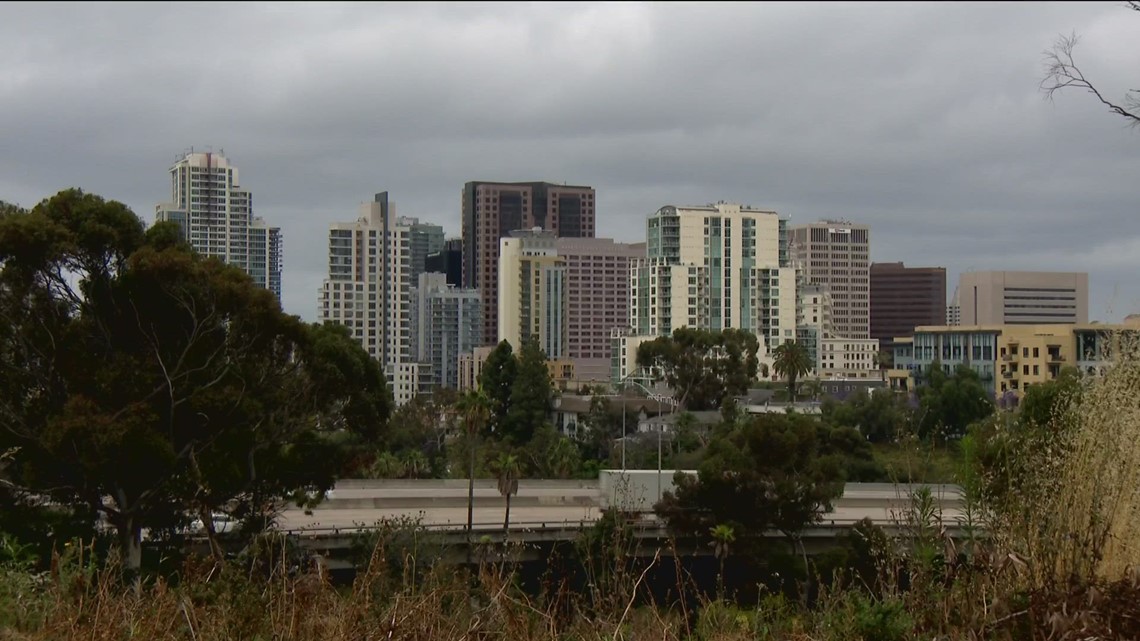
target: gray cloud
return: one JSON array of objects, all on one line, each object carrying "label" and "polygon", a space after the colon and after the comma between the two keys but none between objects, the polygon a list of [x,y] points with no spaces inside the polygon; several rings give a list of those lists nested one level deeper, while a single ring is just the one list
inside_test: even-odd
[{"label": "gray cloud", "polygon": [[1134,43],[1140,19],[1107,3],[787,4],[356,3],[268,4],[5,4],[0,7],[0,198],[31,204],[63,187],[78,186],[127,203],[145,220],[168,195],[166,167],[190,145],[224,147],[254,195],[256,212],[283,227],[286,237],[285,308],[312,320],[323,268],[327,223],[354,218],[358,203],[389,189],[400,212],[440,223],[457,236],[460,187],[470,179],[547,180],[591,184],[598,188],[599,234],[641,240],[645,216],[664,204],[732,200],[776,209],[798,222],[838,216],[872,224],[872,259],[947,266],[953,276],[964,269],[1071,269],[1091,272],[1093,313],[1109,321],[1140,309],[1138,191],[1140,136],[1082,93],[1063,94],[1051,105],[1037,92],[1042,52],[1060,34],[1075,30],[1085,35],[1077,54],[1086,71],[1116,97],[1135,84],[1140,52]]}]

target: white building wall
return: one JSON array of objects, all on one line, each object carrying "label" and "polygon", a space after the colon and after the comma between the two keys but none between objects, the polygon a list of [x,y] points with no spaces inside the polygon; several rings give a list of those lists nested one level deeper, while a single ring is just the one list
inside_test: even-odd
[{"label": "white building wall", "polygon": [[820,374],[822,378],[868,378],[879,373],[879,369],[875,362],[875,358],[879,350],[879,339],[854,339],[833,337],[822,339],[820,357],[821,365]]}]

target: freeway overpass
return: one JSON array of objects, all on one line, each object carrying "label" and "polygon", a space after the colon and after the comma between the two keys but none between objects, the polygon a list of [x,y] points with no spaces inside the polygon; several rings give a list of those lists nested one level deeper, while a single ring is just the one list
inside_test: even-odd
[{"label": "freeway overpass", "polygon": [[[310,549],[328,552],[349,547],[353,534],[373,530],[380,521],[403,518],[414,519],[449,542],[462,546],[466,544],[468,489],[466,480],[345,480],[338,483],[327,500],[309,512],[292,506],[282,512],[277,528],[302,538]],[[512,542],[537,544],[573,540],[581,529],[598,520],[607,502],[601,481],[520,480],[518,494],[512,497],[509,538]],[[867,518],[887,530],[901,530],[916,486],[905,485],[852,483],[817,524],[805,532],[804,539],[813,543],[813,549],[825,549],[857,521]],[[477,540],[488,535],[498,542],[503,532],[505,500],[498,492],[494,481],[476,481],[472,524]],[[934,502],[951,534],[961,534],[959,523],[963,508],[962,490],[956,486],[930,485]],[[643,510],[635,532],[652,549],[668,538],[659,520]]]}]

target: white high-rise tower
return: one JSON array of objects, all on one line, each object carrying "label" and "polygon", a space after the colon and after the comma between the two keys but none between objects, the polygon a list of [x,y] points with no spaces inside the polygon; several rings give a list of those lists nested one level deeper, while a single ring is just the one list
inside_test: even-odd
[{"label": "white high-rise tower", "polygon": [[412,263],[413,237],[425,227],[416,218],[396,217],[394,204],[389,203],[388,192],[380,192],[372,201],[361,205],[359,220],[329,225],[328,275],[318,293],[318,314],[322,321],[334,322],[348,326],[367,352],[379,361],[383,368],[397,404],[405,403],[428,387],[430,380],[414,349],[414,328],[411,321],[414,311],[414,278],[418,275]]},{"label": "white high-rise tower", "polygon": [[170,168],[172,194],[171,201],[156,206],[156,218],[158,222],[170,221],[178,224],[186,241],[201,254],[220,258],[226,263],[244,269],[257,285],[270,290],[281,299],[282,239],[280,228],[268,225],[262,218],[253,216],[251,193],[240,188],[237,170],[222,153],[192,152],[186,154]]}]

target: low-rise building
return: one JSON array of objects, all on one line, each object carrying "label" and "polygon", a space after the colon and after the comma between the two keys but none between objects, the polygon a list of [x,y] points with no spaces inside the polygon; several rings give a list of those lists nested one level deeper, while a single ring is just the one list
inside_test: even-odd
[{"label": "low-rise building", "polygon": [[928,326],[916,328],[913,339],[897,339],[894,349],[895,369],[909,372],[913,387],[924,384],[928,379],[931,365],[938,363],[948,375],[960,365],[966,365],[976,372],[989,393],[995,398],[1011,395],[1019,399],[1029,387],[1057,378],[1063,367],[1071,365],[1086,375],[1101,375],[1111,363],[1111,356],[1123,332],[1140,334],[1140,328],[1126,325],[1093,324]]},{"label": "low-rise building", "polygon": [[837,338],[824,338],[819,341],[819,356],[817,368],[818,376],[822,379],[863,379],[882,378],[877,358],[879,347],[878,339]]},{"label": "low-rise building", "polygon": [[[485,346],[474,349],[471,353],[460,355],[458,369],[459,389],[463,391],[476,388],[483,367],[487,359],[495,347]],[[575,379],[574,362],[568,359],[552,359],[545,361],[554,387],[558,389],[565,389],[568,384]]]}]

